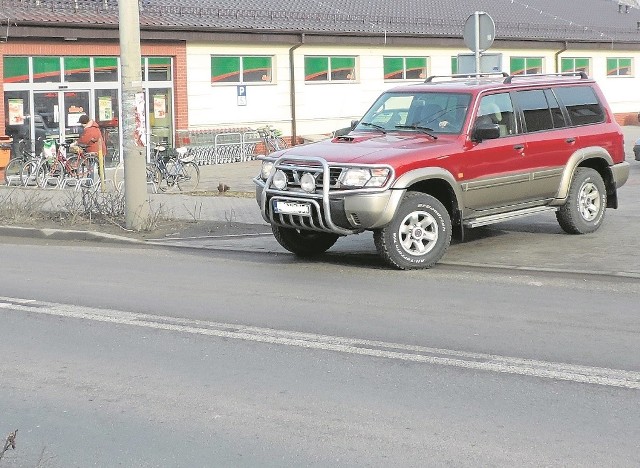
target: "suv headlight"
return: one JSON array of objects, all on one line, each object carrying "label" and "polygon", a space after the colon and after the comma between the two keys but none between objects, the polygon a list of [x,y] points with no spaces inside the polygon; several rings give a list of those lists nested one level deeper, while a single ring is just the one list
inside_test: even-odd
[{"label": "suv headlight", "polygon": [[349,168],[342,173],[340,182],[343,187],[353,188],[372,187],[380,187],[384,186],[388,179],[390,171],[388,168]]}]

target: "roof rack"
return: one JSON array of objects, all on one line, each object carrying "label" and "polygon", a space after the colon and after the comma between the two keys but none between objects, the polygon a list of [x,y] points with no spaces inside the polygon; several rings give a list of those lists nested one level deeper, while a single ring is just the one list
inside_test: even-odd
[{"label": "roof rack", "polygon": [[586,73],[582,71],[577,71],[575,72],[554,73],[540,74],[516,75],[507,75],[504,81],[505,84],[512,83],[513,78],[535,78],[552,76],[569,77],[580,77],[580,79],[589,79]]},{"label": "roof rack", "polygon": [[505,72],[493,72],[491,73],[467,73],[463,74],[443,75],[433,75],[428,77],[425,81],[425,83],[433,82],[435,79],[444,78],[454,79],[473,78],[481,78],[494,77],[494,78],[499,76],[505,78],[510,76]]}]

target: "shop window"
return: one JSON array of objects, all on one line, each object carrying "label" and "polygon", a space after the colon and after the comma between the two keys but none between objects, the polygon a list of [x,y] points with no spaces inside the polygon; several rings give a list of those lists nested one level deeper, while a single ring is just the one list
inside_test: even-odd
[{"label": "shop window", "polygon": [[169,81],[172,79],[171,66],[171,58],[165,57],[150,57],[147,59],[148,67],[148,81]]},{"label": "shop window", "polygon": [[120,141],[119,122],[119,111],[118,90],[114,89],[97,89],[95,92],[95,99],[94,104],[96,111],[96,120],[99,124],[102,130],[108,152],[105,156],[105,166],[110,167],[117,165],[119,158]]},{"label": "shop window", "polygon": [[583,72],[588,75],[590,75],[590,58],[561,58],[561,70],[563,73],[574,72]]},{"label": "shop window", "polygon": [[427,73],[427,63],[428,59],[425,57],[383,57],[384,71],[384,80],[422,80],[426,79]]},{"label": "shop window", "polygon": [[3,59],[3,83],[29,83],[29,61],[28,57],[19,57],[5,56]]},{"label": "shop window", "polygon": [[172,111],[172,99],[171,90],[163,88],[151,88],[148,90],[149,100],[149,122],[151,133],[151,141],[156,144],[160,144],[168,146],[173,146]]},{"label": "shop window", "polygon": [[458,72],[458,57],[456,56],[452,56],[451,59],[451,73],[453,74],[457,74]]},{"label": "shop window", "polygon": [[95,82],[118,82],[118,59],[115,57],[93,57],[94,79]]},{"label": "shop window", "polygon": [[61,82],[61,74],[60,57],[33,57],[33,82],[38,83],[44,83]]},{"label": "shop window", "polygon": [[268,83],[272,82],[272,78],[273,58],[269,56],[211,56],[211,83]]},{"label": "shop window", "polygon": [[64,80],[67,82],[91,82],[90,65],[90,61],[89,57],[64,57]]},{"label": "shop window", "polygon": [[[12,158],[18,155],[20,150],[20,140],[34,140],[31,135],[31,128],[29,104],[29,91],[4,91],[4,102],[6,129],[6,134],[12,138],[13,142],[11,150],[11,156]],[[29,143],[26,150],[32,151],[34,150]]]},{"label": "shop window", "polygon": [[539,57],[512,57],[510,60],[510,66],[511,74],[516,75],[523,75],[538,74],[543,73],[543,58]]},{"label": "shop window", "polygon": [[632,76],[632,58],[607,58],[607,76]]},{"label": "shop window", "polygon": [[356,77],[356,57],[345,57],[309,56],[305,56],[305,82],[348,81],[355,81]]}]

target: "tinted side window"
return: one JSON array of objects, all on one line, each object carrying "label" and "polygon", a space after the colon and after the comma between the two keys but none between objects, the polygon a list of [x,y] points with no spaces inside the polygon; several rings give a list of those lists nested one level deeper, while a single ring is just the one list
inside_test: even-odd
[{"label": "tinted side window", "polygon": [[515,93],[515,99],[523,113],[527,132],[533,132],[550,129],[554,128],[550,109],[543,90],[532,90],[530,91],[520,91]]},{"label": "tinted side window", "polygon": [[568,87],[558,87],[554,91],[562,103],[567,109],[572,125],[584,125],[603,122],[605,118],[605,113],[593,89],[588,86],[572,86]]},{"label": "tinted side window", "polygon": [[551,90],[545,90],[545,95],[550,108],[553,122],[554,128],[562,128],[567,126],[567,122],[555,96]]}]

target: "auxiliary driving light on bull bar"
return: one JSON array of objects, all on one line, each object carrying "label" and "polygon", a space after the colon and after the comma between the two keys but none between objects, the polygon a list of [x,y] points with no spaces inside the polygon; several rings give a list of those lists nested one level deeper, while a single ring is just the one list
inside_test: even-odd
[{"label": "auxiliary driving light on bull bar", "polygon": [[267,180],[273,169],[274,165],[275,164],[271,161],[264,161],[262,162],[261,173],[261,177],[263,180]]},{"label": "auxiliary driving light on bull bar", "polygon": [[316,190],[316,183],[315,179],[312,174],[308,173],[304,173],[300,180],[300,185],[303,190],[309,193],[314,193]]},{"label": "auxiliary driving light on bull bar", "polygon": [[285,173],[281,170],[277,170],[274,175],[272,181],[273,185],[279,190],[283,190],[287,185],[287,177]]}]

